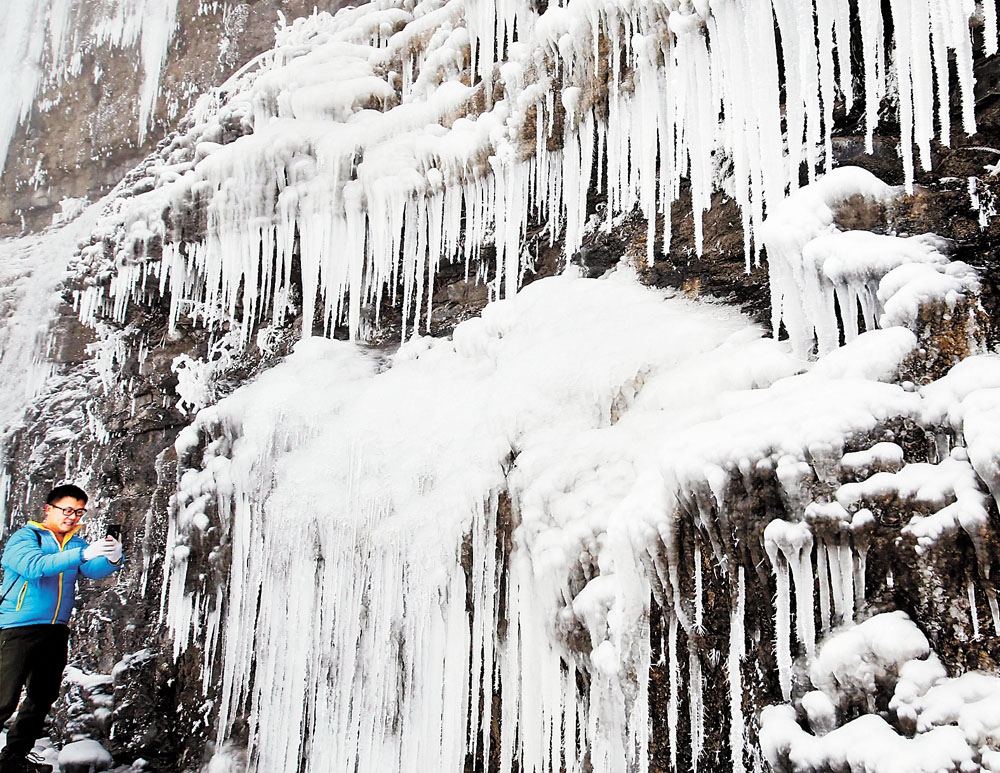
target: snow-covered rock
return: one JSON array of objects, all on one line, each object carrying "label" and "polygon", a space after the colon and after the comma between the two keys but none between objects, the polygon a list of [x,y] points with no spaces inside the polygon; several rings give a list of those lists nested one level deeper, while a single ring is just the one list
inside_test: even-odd
[{"label": "snow-covered rock", "polygon": [[58,762],[62,773],[93,773],[110,769],[113,764],[113,759],[106,749],[98,742],[90,739],[86,739],[67,744],[59,751]]}]

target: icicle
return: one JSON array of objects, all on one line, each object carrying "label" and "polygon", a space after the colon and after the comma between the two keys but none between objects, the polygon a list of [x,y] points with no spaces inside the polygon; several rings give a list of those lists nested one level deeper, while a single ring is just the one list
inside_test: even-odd
[{"label": "icicle", "polygon": [[835,570],[839,570],[841,578],[841,592],[843,596],[841,606],[844,622],[853,621],[855,610],[854,577],[854,562],[853,551],[849,545],[841,543],[836,546],[838,562]]},{"label": "icicle", "polygon": [[730,618],[730,642],[728,662],[729,693],[730,703],[730,746],[734,773],[741,773],[745,770],[744,761],[744,742],[745,722],[743,714],[743,686],[740,663],[745,653],[745,575],[744,568],[741,564],[738,569],[737,589],[733,600]]},{"label": "icicle", "polygon": [[792,661],[790,647],[790,598],[789,579],[787,563],[783,556],[776,554],[771,558],[776,580],[775,617],[775,643],[777,663],[779,671],[779,681],[783,696],[786,701],[790,700],[791,690],[791,667]]},{"label": "icicle", "polygon": [[808,525],[775,519],[766,526],[764,532],[764,545],[776,576],[775,621],[775,644],[779,673],[779,683],[786,701],[790,699],[792,658],[791,653],[790,594],[789,571],[794,574],[796,585],[796,621],[798,638],[810,655],[814,651],[815,637],[813,614],[813,588],[811,554],[813,538]]},{"label": "icicle", "polygon": [[840,557],[840,545],[827,543],[825,545],[831,582],[831,590],[834,612],[838,622],[847,622],[845,611],[845,598],[844,579]]},{"label": "icicle", "polygon": [[695,611],[695,630],[699,633],[703,632],[703,606],[704,602],[703,581],[703,569],[700,540],[694,539],[694,569],[695,587],[694,591]]},{"label": "icicle", "polygon": [[795,585],[796,603],[796,619],[798,640],[804,645],[807,654],[811,657],[815,650],[814,588],[812,559],[811,558],[813,542],[811,532],[808,538],[797,549],[790,564]]},{"label": "icicle", "polygon": [[986,594],[992,617],[995,633],[1000,637],[1000,604],[998,604],[996,593],[991,583],[986,585]]},{"label": "icicle", "polygon": [[[866,604],[866,588],[867,556],[869,544],[867,535],[856,535],[854,541],[854,574],[855,608],[860,610]],[[868,517],[874,520],[874,516],[868,513]]]},{"label": "icicle", "polygon": [[832,143],[834,106],[835,100],[834,47],[835,0],[815,0],[815,4],[819,47],[819,80],[823,119],[824,169],[829,172],[833,165],[833,154]]},{"label": "icicle", "polygon": [[688,660],[689,664],[688,675],[689,724],[690,728],[692,770],[697,773],[704,743],[704,718],[703,685],[701,663],[694,643],[689,637],[688,642]]},{"label": "icicle", "polygon": [[678,726],[679,696],[681,685],[680,665],[677,651],[678,647],[679,624],[676,615],[670,614],[668,641],[670,691],[668,702],[668,738],[670,749],[671,770],[677,771],[678,742],[677,737]]},{"label": "icicle", "polygon": [[821,630],[829,630],[831,623],[830,580],[827,557],[828,553],[825,541],[821,541],[816,547],[817,561],[817,573],[819,589],[820,622]]},{"label": "icicle", "polygon": [[[913,119],[914,140],[918,149],[918,155],[922,168],[928,171],[931,162],[930,149],[930,142],[933,137],[934,99],[934,87],[932,63],[932,25],[927,0],[911,0],[904,14],[908,16],[907,21],[898,28],[897,35],[910,33],[908,47],[909,59],[908,63],[909,71],[908,77],[912,85]],[[894,11],[894,21],[898,22],[899,16]]]},{"label": "icicle", "polygon": [[997,5],[996,0],[982,0],[983,14],[984,18],[983,41],[983,49],[986,56],[992,56],[998,53],[1000,49],[1000,28],[998,28],[998,22]]},{"label": "icicle", "polygon": [[977,640],[981,638],[980,631],[980,627],[976,602],[975,585],[971,574],[967,570],[966,577],[966,583],[967,595],[970,611],[970,615],[973,631],[973,639]]}]

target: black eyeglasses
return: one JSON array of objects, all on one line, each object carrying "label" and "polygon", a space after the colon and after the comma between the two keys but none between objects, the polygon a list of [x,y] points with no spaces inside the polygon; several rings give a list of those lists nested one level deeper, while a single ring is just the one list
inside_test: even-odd
[{"label": "black eyeglasses", "polygon": [[64,508],[50,503],[48,506],[59,510],[69,517],[81,518],[87,512],[85,508],[73,509],[75,508]]}]

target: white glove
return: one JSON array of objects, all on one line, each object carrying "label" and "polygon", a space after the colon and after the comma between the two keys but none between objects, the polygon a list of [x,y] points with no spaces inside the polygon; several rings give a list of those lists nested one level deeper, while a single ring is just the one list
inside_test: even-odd
[{"label": "white glove", "polygon": [[110,541],[112,546],[111,551],[105,555],[112,564],[116,564],[120,562],[122,557],[122,546],[119,540],[112,538],[107,538],[106,542]]},{"label": "white glove", "polygon": [[116,545],[118,557],[120,558],[121,552],[120,543],[110,538],[106,538],[92,543],[83,550],[83,557],[84,561],[89,561],[101,557],[106,557],[110,561]]}]

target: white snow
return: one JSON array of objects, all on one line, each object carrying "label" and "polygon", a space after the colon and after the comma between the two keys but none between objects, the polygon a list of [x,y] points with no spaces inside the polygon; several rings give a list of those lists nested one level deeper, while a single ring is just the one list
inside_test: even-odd
[{"label": "white snow", "polygon": [[887,681],[907,661],[927,656],[930,650],[926,638],[903,612],[894,612],[875,616],[855,626],[849,626],[826,639],[810,669],[810,676],[813,686],[822,691],[838,705],[855,699],[872,700],[879,685]]},{"label": "white snow", "polygon": [[111,685],[112,679],[111,675],[101,674],[95,674],[87,673],[73,666],[68,666],[64,673],[64,680],[79,685],[85,690],[89,691],[95,688],[107,687]]},{"label": "white snow", "polygon": [[97,741],[89,739],[67,743],[59,752],[58,761],[60,766],[72,765],[81,766],[90,766],[90,770],[107,770],[113,764],[113,760],[109,752]]},{"label": "white snow", "polygon": [[856,474],[867,472],[896,472],[903,466],[904,458],[903,449],[895,443],[887,442],[879,442],[868,449],[845,454],[840,461],[841,467]]},{"label": "white snow", "polygon": [[[769,763],[801,773],[834,769],[864,770],[874,773],[928,773],[944,770],[967,771],[994,770],[1000,733],[1000,678],[974,671],[950,679],[924,635],[903,612],[884,613],[834,632],[823,644],[809,674],[816,689],[796,700],[810,719],[811,733],[798,724],[794,704],[766,707],[761,716],[761,746]],[[861,709],[861,716],[846,722],[852,707]],[[891,696],[887,703],[875,704],[878,694]]]}]

